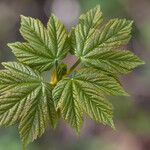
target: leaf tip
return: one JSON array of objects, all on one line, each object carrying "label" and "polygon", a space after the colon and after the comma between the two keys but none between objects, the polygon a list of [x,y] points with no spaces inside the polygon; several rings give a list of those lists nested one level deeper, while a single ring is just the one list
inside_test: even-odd
[{"label": "leaf tip", "polygon": [[137,67],[141,65],[145,65],[146,64],[145,61],[141,60],[138,56],[137,58],[137,66],[136,64]]},{"label": "leaf tip", "polygon": [[79,136],[80,138],[81,134],[81,130],[78,128],[75,129],[77,136]]},{"label": "leaf tip", "polygon": [[12,43],[8,43],[7,45],[10,49],[12,47]]},{"label": "leaf tip", "polygon": [[143,65],[147,63],[145,61],[141,60],[140,64]]},{"label": "leaf tip", "polygon": [[22,20],[28,17],[25,17],[27,16],[22,15],[20,15],[21,20]]},{"label": "leaf tip", "polygon": [[116,131],[116,129],[113,119],[110,119],[109,122],[109,124],[108,124],[112,129]]},{"label": "leaf tip", "polygon": [[50,19],[51,21],[51,19],[55,21],[60,21],[58,17],[54,14],[52,12]]},{"label": "leaf tip", "polygon": [[5,67],[8,63],[9,62],[2,62],[1,64]]},{"label": "leaf tip", "polygon": [[128,97],[131,95],[125,91],[124,92],[122,95]]},{"label": "leaf tip", "polygon": [[13,48],[14,48],[17,43],[18,45],[18,42],[14,42],[16,43],[8,43],[7,45],[9,48],[13,50]]}]

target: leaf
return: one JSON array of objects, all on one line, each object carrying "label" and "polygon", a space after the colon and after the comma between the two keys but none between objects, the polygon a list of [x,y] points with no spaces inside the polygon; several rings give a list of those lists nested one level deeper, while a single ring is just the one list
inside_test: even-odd
[{"label": "leaf", "polygon": [[88,86],[98,91],[99,92],[104,93],[108,95],[128,95],[124,90],[121,85],[119,81],[115,76],[108,74],[105,73],[105,72],[92,68],[82,68],[84,69],[80,69],[75,75],[74,79],[81,84],[83,84]]},{"label": "leaf", "polygon": [[76,94],[76,89],[73,81],[70,80],[72,79],[66,78],[68,79],[61,80],[54,89],[53,92],[53,97],[56,108],[56,110],[60,109],[62,116],[75,130],[76,128],[77,133],[81,132],[80,131],[81,126],[82,128],[83,120],[82,115],[83,115],[79,99],[79,96],[77,92]]},{"label": "leaf", "polygon": [[126,73],[130,71],[136,67],[137,66],[144,63],[139,59],[139,58],[130,52],[121,51],[116,49],[127,44],[131,36],[131,31],[132,21],[131,21],[124,19],[112,19],[100,30],[96,29],[90,30],[90,36],[87,38],[85,38],[85,35],[89,34],[88,30],[83,29],[88,27],[85,26],[87,25],[82,25],[81,27],[80,23],[72,32],[72,41],[75,53],[75,55],[79,57],[80,58],[82,63],[89,66],[90,67],[98,68],[112,73]]},{"label": "leaf", "polygon": [[71,53],[74,53],[74,51],[79,55],[80,55],[84,52],[84,48],[86,44],[91,37],[95,31],[94,29],[100,28],[100,26],[103,20],[102,18],[102,14],[99,4],[98,6],[93,9],[92,9],[86,13],[80,16],[78,25],[77,26],[77,27],[72,29],[70,37],[71,41],[71,44],[72,48]]},{"label": "leaf", "polygon": [[106,101],[105,97],[98,92],[92,89],[88,89],[90,88],[85,86],[80,85],[82,84],[76,83],[77,89],[79,94],[82,90],[82,94],[81,92],[80,97],[82,108],[90,117],[96,121],[105,124],[103,125],[108,125],[114,129],[115,129],[115,127],[113,121],[113,107],[111,103],[107,100]]},{"label": "leaf", "polygon": [[97,5],[96,7],[88,11],[87,13],[83,14],[79,17],[79,22],[77,23],[84,25],[88,28],[89,28],[89,30],[93,28],[95,29],[100,27],[101,22],[102,24],[103,17],[102,19],[102,14],[101,10],[100,5]]},{"label": "leaf", "polygon": [[54,105],[52,98],[52,90],[49,84],[44,82],[42,78],[39,74],[38,72],[34,71],[29,67],[16,62],[11,62],[7,63],[3,63],[3,64],[6,69],[1,71],[0,74],[0,125],[7,126],[11,125],[17,122],[19,122],[19,129],[20,135],[22,140],[25,145],[32,141],[43,134],[44,131],[48,124],[49,124],[53,127],[55,127],[57,119],[57,115],[55,110]]},{"label": "leaf", "polygon": [[103,50],[99,51],[92,52],[88,54],[88,55],[83,58],[82,57],[82,62],[87,66],[88,66],[102,70],[108,72],[116,74],[116,73],[120,73],[120,74],[124,73],[124,74],[129,72],[133,69],[139,65],[144,64],[144,62],[139,58],[131,52],[130,51],[120,50]]},{"label": "leaf", "polygon": [[12,51],[15,55],[19,61],[30,66],[32,68],[34,68],[40,71],[42,71],[47,70],[47,69],[52,67],[53,58],[47,53],[47,54],[42,51],[39,49],[39,52],[38,49],[34,49],[29,43],[25,43],[15,42],[17,43],[8,44],[8,45],[12,50]]},{"label": "leaf", "polygon": [[33,140],[40,136],[44,133],[46,126],[47,128],[48,121],[50,121],[53,128],[55,128],[56,124],[57,123],[53,121],[56,121],[57,115],[55,111],[54,106],[52,102],[51,90],[49,86],[47,85],[43,85],[46,87],[41,87],[37,88],[31,97],[30,102],[28,102],[28,106],[23,112],[19,126],[19,131],[21,138],[25,145],[26,145],[30,142],[35,141]]},{"label": "leaf", "polygon": [[[82,118],[83,114],[82,110],[89,114],[91,118],[95,119],[95,120],[104,123],[102,124],[107,124],[114,128],[114,127],[112,119],[112,105],[101,96],[104,95],[99,93],[104,93],[101,91],[105,91],[108,93],[116,90],[112,81],[110,84],[109,79],[111,77],[106,77],[106,75],[101,74],[95,70],[85,69],[83,69],[77,73],[71,78],[66,78],[60,81],[56,86],[53,91],[53,95],[55,106],[57,110],[60,109],[63,118],[74,128],[75,128],[78,133],[80,132],[80,128],[82,127],[83,120]],[[116,84],[117,86],[120,91],[117,81]],[[91,74],[93,71],[93,76]],[[93,78],[94,75],[95,78]],[[112,85],[112,90],[111,88]]]},{"label": "leaf", "polygon": [[67,37],[67,32],[65,28],[61,22],[54,16],[50,17],[50,19],[48,23],[48,31],[44,26],[38,19],[34,19],[29,17],[21,16],[21,27],[20,31],[25,40],[26,40],[30,43],[22,43],[18,42],[7,45],[13,50],[13,52],[20,62],[21,62],[28,65],[33,68],[39,70],[40,72],[48,70],[50,70],[54,63],[64,58],[68,52]]},{"label": "leaf", "polygon": [[[95,29],[91,30],[91,36],[87,38],[86,39],[84,35],[88,33],[82,33],[87,31],[82,28],[87,26],[82,26],[81,28],[78,24],[74,31],[74,39],[71,40],[76,41],[74,49],[75,49],[75,52],[78,57],[83,57],[89,53],[90,52],[96,50],[105,50],[109,48],[110,49],[114,49],[117,47],[123,46],[123,45],[127,44],[130,38],[131,29],[132,21],[127,20],[123,19],[112,19],[100,30]],[[82,39],[82,42],[78,42],[81,41]],[[82,47],[80,46],[83,45]],[[80,47],[81,49],[78,48]]]},{"label": "leaf", "polygon": [[129,41],[131,37],[131,33],[133,21],[128,20],[124,19],[111,19],[102,29],[101,31],[96,33],[96,38],[100,38],[98,39],[98,43],[97,41],[94,46],[96,47],[94,47],[95,49],[98,45],[98,49],[100,47],[105,48],[109,48],[109,47],[114,49],[114,48],[126,45]]},{"label": "leaf", "polygon": [[61,22],[56,16],[52,15],[49,20],[47,26],[50,37],[49,45],[50,45],[54,55],[56,58],[56,60],[60,60],[64,58],[68,52],[69,50],[68,38],[68,34],[64,26]]}]

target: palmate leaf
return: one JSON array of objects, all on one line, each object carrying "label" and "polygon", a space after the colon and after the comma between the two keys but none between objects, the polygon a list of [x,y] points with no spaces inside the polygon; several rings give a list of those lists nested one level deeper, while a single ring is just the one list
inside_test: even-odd
[{"label": "palmate leaf", "polygon": [[55,62],[60,60],[64,58],[68,52],[68,48],[67,39],[68,37],[67,32],[64,26],[55,16],[51,16],[48,23],[48,29],[46,29],[42,23],[37,19],[34,19],[29,17],[21,16],[21,27],[20,31],[25,40],[26,40],[30,43],[22,43],[18,42],[14,43],[8,45],[12,50],[14,54],[15,54],[19,61],[30,66],[31,67],[36,69],[42,72],[43,71],[50,70],[52,66],[53,64],[54,66]]},{"label": "palmate leaf", "polygon": [[116,79],[98,70],[89,68],[85,68],[87,69],[82,69],[75,74],[72,78],[66,78],[59,82],[58,83],[53,92],[54,101],[56,108],[56,109],[60,109],[61,112],[64,119],[74,128],[79,132],[83,122],[82,116],[83,114],[82,110],[83,111],[87,113],[94,119],[97,121],[104,123],[102,124],[107,124],[113,127],[114,127],[112,119],[112,107],[110,103],[103,98],[103,94],[125,95],[126,94]]},{"label": "palmate leaf", "polygon": [[11,125],[17,122],[19,122],[19,129],[20,135],[22,140],[25,145],[42,135],[49,123],[52,127],[55,127],[57,122],[57,114],[55,110],[54,105],[52,98],[52,91],[51,86],[43,81],[38,72],[34,71],[29,67],[16,62],[10,62],[8,63],[3,63],[3,64],[6,69],[1,71],[0,74],[0,125],[6,126]]},{"label": "palmate leaf", "polygon": [[[129,40],[131,36],[131,31],[132,21],[131,21],[124,19],[111,19],[105,26],[99,30],[96,28],[91,28],[93,27],[92,23],[89,31],[89,25],[87,22],[83,21],[77,25],[75,29],[72,31],[71,38],[72,42],[72,47],[76,56],[78,56],[83,64],[87,64],[87,61],[89,66],[97,68],[104,70],[106,70],[112,73],[126,73],[130,71],[137,66],[144,63],[139,58],[130,52],[126,52],[116,51],[115,50],[128,43]],[[93,18],[90,14],[92,10],[85,15],[84,14],[84,18],[88,18],[88,22],[92,22]],[[121,56],[125,55],[125,57]],[[110,56],[113,55],[112,57]]]}]

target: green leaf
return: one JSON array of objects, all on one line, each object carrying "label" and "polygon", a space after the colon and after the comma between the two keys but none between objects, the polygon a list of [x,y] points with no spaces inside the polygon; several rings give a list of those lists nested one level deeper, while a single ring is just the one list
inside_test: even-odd
[{"label": "green leaf", "polygon": [[47,53],[47,55],[43,50],[42,52],[39,48],[39,52],[38,49],[34,49],[29,43],[25,43],[15,42],[17,43],[8,44],[8,45],[12,50],[12,51],[15,55],[19,61],[25,64],[27,64],[32,68],[34,68],[40,71],[42,71],[47,70],[47,69],[52,67],[53,58]]},{"label": "green leaf", "polygon": [[123,50],[100,50],[102,51],[97,50],[97,51],[92,52],[87,55],[83,58],[82,57],[82,62],[87,66],[95,68],[108,72],[116,74],[116,73],[120,73],[120,74],[124,73],[124,74],[129,72],[133,69],[139,65],[143,64],[145,63],[141,60],[135,55],[132,52]]},{"label": "green leaf", "polygon": [[68,34],[64,26],[61,22],[56,16],[52,15],[49,20],[48,23],[47,27],[49,35],[50,35],[50,41],[49,45],[50,45],[56,60],[60,60],[64,58],[68,52],[69,50],[68,38]]},{"label": "green leaf", "polygon": [[100,28],[100,24],[102,23],[103,17],[102,19],[102,14],[101,10],[100,5],[97,5],[96,7],[88,11],[87,13],[83,14],[79,17],[79,21],[78,23],[84,26],[86,26],[86,30],[88,27],[88,30],[93,29],[91,28],[97,29],[95,28]]},{"label": "green leaf", "polygon": [[52,91],[51,86],[47,83],[44,82],[42,78],[39,74],[38,72],[34,71],[29,67],[16,62],[11,62],[7,63],[3,63],[3,64],[6,69],[1,71],[0,74],[0,125],[7,126],[11,125],[17,122],[19,122],[19,129],[20,135],[22,140],[25,145],[32,141],[43,134],[44,131],[48,124],[49,124],[53,127],[57,126],[56,125],[57,119],[57,114],[55,110],[54,105],[52,98]]},{"label": "green leaf", "polygon": [[[117,93],[116,89],[117,90],[118,88],[118,93],[120,92],[120,88],[118,83],[111,77],[107,76],[107,75],[100,74],[100,72],[96,70],[85,69],[81,69],[80,71],[75,74],[72,78],[66,78],[60,81],[56,86],[53,91],[53,95],[55,106],[57,110],[60,109],[62,116],[72,127],[76,129],[77,132],[79,132],[82,125],[83,120],[82,119],[83,114],[82,110],[83,111],[89,114],[91,118],[95,119],[95,120],[104,123],[102,124],[107,124],[114,128],[113,122],[112,119],[112,105],[102,97],[104,95],[99,93],[104,93],[103,90],[107,93]],[[110,81],[110,77],[112,80],[113,81]],[[115,86],[116,83],[116,88]]]},{"label": "green leaf", "polygon": [[71,79],[67,78],[68,79],[61,80],[54,89],[53,92],[53,97],[56,108],[56,110],[58,110],[60,109],[62,117],[78,132],[76,133],[79,133],[83,123],[83,117],[82,119],[83,113],[81,107],[81,105],[79,99],[79,94],[75,91],[77,90],[74,83]]},{"label": "green leaf", "polygon": [[77,72],[73,78],[78,82],[80,83],[88,86],[91,87],[97,91],[103,93],[103,94],[112,95],[128,95],[124,90],[121,85],[119,81],[115,76],[108,74],[105,73],[105,72],[92,68],[84,68],[82,69],[81,69]]},{"label": "green leaf", "polygon": [[[77,56],[82,58],[90,52],[99,49],[99,51],[101,50],[112,49],[116,49],[116,47],[119,47],[124,45],[127,44],[130,38],[131,29],[132,21],[130,21],[123,19],[112,19],[100,30],[94,29],[90,30],[90,36],[86,38],[85,37],[84,35],[88,34],[87,30],[83,29],[88,27],[86,25],[82,25],[82,27],[79,23],[79,26],[78,24],[74,31],[74,39],[71,40],[75,41],[75,48],[74,46],[75,53]],[[81,41],[83,42],[78,42]],[[83,33],[84,32],[86,33]]]},{"label": "green leaf", "polygon": [[[137,66],[144,63],[139,59],[139,58],[130,52],[121,51],[116,49],[127,44],[131,36],[131,31],[132,21],[131,21],[124,19],[111,19],[105,26],[99,30],[95,28],[93,28],[89,33],[88,26],[85,26],[89,23],[85,23],[85,25],[80,24],[72,31],[72,46],[75,52],[75,55],[79,57],[80,58],[82,63],[91,67],[97,68],[113,73],[126,73],[130,71],[136,67]],[[88,22],[88,18],[84,19]],[[84,35],[89,35],[90,33],[90,36],[86,36]]]},{"label": "green leaf", "polygon": [[126,45],[129,41],[131,37],[131,33],[133,21],[128,20],[124,19],[111,19],[102,29],[101,31],[97,32],[95,36],[96,36],[96,40],[98,37],[98,41],[96,42],[95,43],[94,48],[110,48],[114,49],[114,48]]},{"label": "green leaf", "polygon": [[79,53],[80,56],[83,51],[84,51],[84,48],[87,40],[88,43],[88,41],[91,37],[95,31],[94,29],[100,28],[100,26],[103,20],[102,18],[102,14],[99,4],[98,6],[93,9],[92,9],[86,13],[80,16],[79,21],[77,27],[72,29],[70,37],[71,41],[71,47],[72,45],[71,53],[74,53],[75,50],[75,53]]},{"label": "green leaf", "polygon": [[55,87],[55,86],[59,80],[60,81],[63,77],[64,78],[67,73],[67,65],[63,63],[62,63],[56,67],[51,74],[51,82],[50,82],[53,87]]},{"label": "green leaf", "polygon": [[80,100],[82,104],[82,108],[90,117],[96,121],[101,123],[105,125],[108,125],[114,129],[115,129],[114,123],[113,120],[113,107],[111,103],[107,100],[106,101],[105,97],[98,92],[92,89],[89,89],[89,87],[83,86],[79,83],[76,82],[76,86],[79,94],[82,90],[82,93],[80,95]]},{"label": "green leaf", "polygon": [[8,44],[8,46],[12,49],[14,54],[15,54],[19,61],[30,66],[31,67],[40,71],[40,72],[48,70],[50,70],[54,63],[64,58],[68,52],[67,38],[68,38],[67,32],[65,28],[61,22],[54,16],[50,17],[48,24],[48,29],[46,29],[42,23],[37,19],[34,19],[29,17],[21,16],[21,27],[20,31],[25,40],[26,40],[30,43],[21,43],[17,42],[17,43]]}]

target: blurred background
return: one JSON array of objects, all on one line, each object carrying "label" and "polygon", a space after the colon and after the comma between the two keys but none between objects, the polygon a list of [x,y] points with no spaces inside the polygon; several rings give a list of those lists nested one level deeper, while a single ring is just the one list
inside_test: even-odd
[{"label": "blurred background", "polygon": [[[14,60],[16,59],[7,46],[7,43],[23,40],[19,33],[20,21],[20,14],[37,18],[39,18],[45,25],[51,12],[52,13],[59,17],[66,26],[69,32],[71,26],[75,25],[80,14],[100,3],[104,16],[106,20],[117,17],[122,18],[126,18],[134,20],[133,36],[127,48],[136,54],[142,59],[146,61],[146,65],[141,66],[137,68],[131,73],[121,79],[124,87],[131,97],[117,97],[109,98],[113,104],[115,109],[114,118],[117,130],[118,131],[114,131],[108,127],[105,127],[92,121],[87,117],[85,117],[85,122],[80,137],[78,137],[68,125],[61,121],[56,131],[48,129],[44,135],[33,143],[29,145],[28,150],[101,150],[150,150],[150,0],[0,0],[0,62]],[[16,126],[14,126],[6,129],[2,128],[0,130],[0,150],[22,150],[22,145],[20,141]],[[72,59],[71,57],[67,61],[71,63]]]}]

